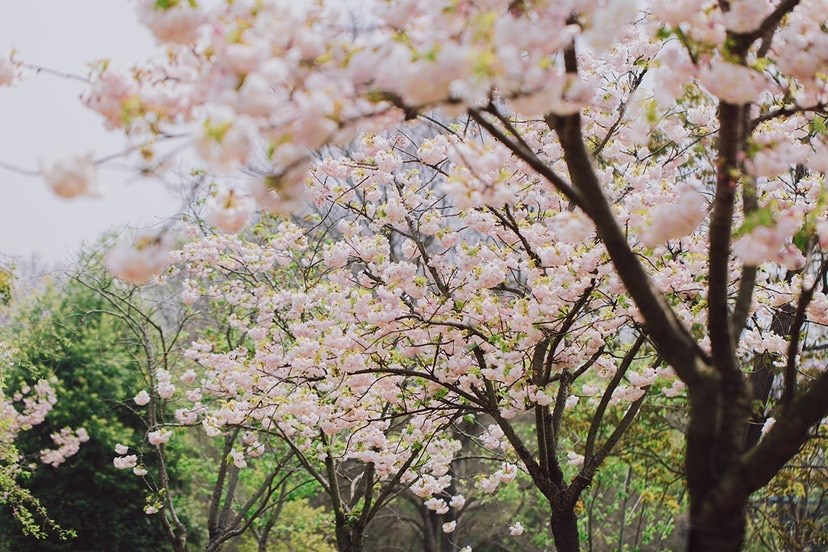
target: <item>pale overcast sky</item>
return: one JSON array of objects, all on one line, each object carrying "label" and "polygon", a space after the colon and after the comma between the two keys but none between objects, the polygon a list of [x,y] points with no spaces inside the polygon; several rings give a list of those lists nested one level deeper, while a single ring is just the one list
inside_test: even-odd
[{"label": "pale overcast sky", "polygon": [[[36,255],[50,264],[65,263],[84,241],[94,241],[104,230],[126,224],[138,225],[151,223],[174,212],[178,206],[177,201],[159,183],[136,178],[134,174],[113,166],[99,173],[103,197],[67,201],[54,196],[39,179],[19,175],[0,169],[0,254],[27,260]],[[154,41],[136,20],[133,3],[126,0],[30,0],[23,2],[0,0],[0,56],[17,49],[17,59],[62,71],[87,75],[87,63],[106,57],[117,63],[137,62],[148,57]],[[126,143],[120,134],[105,132],[101,118],[81,104],[78,97],[84,87],[83,83],[42,74],[31,75],[13,87],[0,87],[0,161],[29,169],[37,169],[39,160],[48,160],[87,151],[99,157],[122,150]]]}]

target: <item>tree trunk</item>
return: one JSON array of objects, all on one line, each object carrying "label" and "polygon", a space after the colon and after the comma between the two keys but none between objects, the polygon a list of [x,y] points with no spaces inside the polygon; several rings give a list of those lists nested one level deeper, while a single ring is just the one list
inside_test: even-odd
[{"label": "tree trunk", "polygon": [[[452,508],[448,514],[440,515],[433,511],[428,510],[428,518],[425,523],[429,528],[429,532],[433,541],[433,548],[434,552],[452,552],[458,549],[453,542],[452,535],[443,532],[442,527],[443,523],[457,521]],[[448,492],[453,493],[454,489],[449,488]]]},{"label": "tree trunk", "polygon": [[175,538],[173,544],[173,548],[175,552],[187,552],[186,537],[186,531],[176,533]]},{"label": "tree trunk", "polygon": [[550,522],[554,541],[557,552],[579,552],[579,535],[576,514],[571,510],[553,513]]},{"label": "tree trunk", "polygon": [[430,520],[426,519],[425,518],[423,526],[423,552],[438,552],[438,546]]},{"label": "tree trunk", "polygon": [[258,552],[267,552],[268,547],[269,535],[273,528],[278,517],[278,509],[277,513],[269,519],[262,531],[261,534],[257,535],[257,546]]},{"label": "tree trunk", "polygon": [[744,542],[746,527],[746,504],[742,503],[739,508],[719,508],[702,506],[699,510],[704,513],[694,515],[691,511],[691,517],[687,548],[688,552],[737,552],[741,550]]},{"label": "tree trunk", "polygon": [[336,528],[336,533],[337,547],[339,552],[362,552],[364,544],[364,537],[363,528],[343,526],[338,524]]}]

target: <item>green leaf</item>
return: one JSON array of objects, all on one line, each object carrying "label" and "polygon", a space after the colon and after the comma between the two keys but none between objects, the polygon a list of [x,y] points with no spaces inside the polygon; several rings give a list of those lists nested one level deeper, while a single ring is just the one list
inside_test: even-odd
[{"label": "green leaf", "polygon": [[796,233],[793,238],[793,244],[804,254],[802,255],[807,255],[808,250],[810,249],[811,241],[811,233],[804,228]]},{"label": "green leaf", "polygon": [[651,100],[646,103],[646,117],[647,121],[651,124],[655,124],[658,120],[657,103],[653,100]]},{"label": "green leaf", "polygon": [[671,36],[672,34],[672,30],[666,27],[662,27],[657,31],[656,36],[657,40],[665,40]]},{"label": "green leaf", "polygon": [[766,206],[755,211],[749,214],[741,225],[737,230],[735,234],[737,238],[749,233],[759,226],[769,227],[774,225],[773,213],[770,206]]},{"label": "green leaf", "polygon": [[757,59],[752,65],[753,68],[758,71],[764,71],[771,63],[770,59],[766,57],[762,57]]},{"label": "green leaf", "polygon": [[823,116],[817,115],[810,122],[810,127],[811,132],[819,135],[822,134],[828,134],[828,118]]}]

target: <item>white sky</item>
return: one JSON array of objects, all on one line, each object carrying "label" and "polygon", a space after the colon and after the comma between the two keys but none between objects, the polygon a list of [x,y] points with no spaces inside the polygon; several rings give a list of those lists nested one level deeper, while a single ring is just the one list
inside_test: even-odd
[{"label": "white sky", "polygon": [[[49,264],[65,263],[84,241],[93,241],[105,230],[127,224],[134,225],[148,224],[174,213],[179,203],[158,182],[141,179],[114,164],[98,173],[103,197],[64,200],[53,195],[41,180],[0,170],[0,263],[7,254],[25,261],[36,255]],[[34,0],[20,1],[0,0],[0,56],[15,48],[20,60],[58,70],[86,76],[88,62],[107,57],[116,63],[138,62],[149,56],[154,41],[137,21],[132,3],[127,0]],[[42,74],[30,76],[13,87],[0,87],[0,161],[28,169],[37,169],[38,162],[90,151],[96,158],[120,151],[126,144],[121,134],[104,131],[102,118],[83,106],[78,97],[84,87],[83,83]]]}]

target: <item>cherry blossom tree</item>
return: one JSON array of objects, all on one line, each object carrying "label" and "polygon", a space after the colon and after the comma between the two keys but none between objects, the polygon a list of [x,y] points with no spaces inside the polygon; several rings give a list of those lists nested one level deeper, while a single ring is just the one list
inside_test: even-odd
[{"label": "cherry blossom tree", "polygon": [[[556,197],[526,177],[523,167],[510,167],[508,156],[475,132],[451,137],[452,149],[443,137],[410,142],[403,133],[392,140],[368,135],[358,150],[340,160],[324,159],[317,168],[316,204],[327,198],[338,198],[326,211],[348,213],[335,224],[343,238],[322,249],[325,264],[334,270],[327,278],[337,280],[350,273],[345,281],[373,299],[365,304],[344,305],[351,317],[371,324],[358,333],[389,338],[394,349],[417,360],[411,368],[379,365],[370,369],[424,379],[437,391],[495,421],[478,438],[484,449],[509,451],[549,502],[553,533],[560,549],[577,545],[576,506],[585,487],[636,415],[649,388],[664,371],[634,319],[634,312],[595,241],[584,233],[585,224]],[[577,439],[564,423],[573,410],[587,411],[592,425]],[[505,179],[503,196],[487,198],[482,181],[491,177]],[[515,428],[522,412],[534,415],[534,434],[528,440]],[[479,481],[480,490],[491,493],[509,471],[498,470]],[[606,412],[620,407],[622,414],[618,427],[601,426]],[[436,169],[399,171],[407,157],[427,166],[430,159]],[[565,475],[566,464],[579,468]]]},{"label": "cherry blossom tree", "polygon": [[[119,443],[114,447],[112,461],[115,467],[125,472],[125,477],[139,477],[147,487],[144,512],[159,519],[174,550],[187,550],[187,536],[192,529],[180,509],[180,497],[184,494],[175,465],[186,446],[174,441],[188,439],[187,429],[195,424],[192,409],[176,408],[178,396],[197,397],[196,372],[181,367],[187,362],[183,355],[185,339],[197,328],[207,325],[217,331],[227,329],[220,317],[210,318],[214,311],[206,309],[195,313],[189,302],[177,301],[178,288],[171,283],[165,287],[140,289],[130,283],[114,280],[103,268],[100,254],[87,254],[73,276],[74,281],[100,296],[105,306],[98,313],[120,321],[125,331],[124,341],[132,350],[143,377],[144,387],[135,391],[133,397],[121,397],[145,423],[144,442]],[[224,432],[209,432],[211,447],[192,439],[191,446],[217,450],[208,467],[207,477],[212,488],[206,506],[205,550],[216,551],[246,531],[298,485],[291,452],[284,446],[258,443],[239,427],[233,427]],[[268,453],[242,475],[241,468],[248,467],[241,452],[245,448],[252,450],[251,459]],[[232,343],[235,338],[229,330],[225,337]]]},{"label": "cherry blossom tree", "polygon": [[433,496],[450,487],[449,468],[459,444],[444,431],[465,410],[439,403],[418,388],[407,387],[405,376],[362,369],[370,360],[361,340],[353,339],[351,324],[341,318],[328,299],[336,290],[326,284],[312,259],[320,254],[320,244],[311,244],[294,224],[282,223],[267,247],[223,233],[187,244],[175,254],[175,267],[185,279],[182,297],[187,303],[206,299],[212,304],[226,304],[230,324],[250,341],[228,349],[209,339],[196,340],[185,354],[205,371],[196,389],[186,392],[192,406],[178,411],[180,422],[201,424],[209,436],[240,427],[251,436],[246,448],[232,451],[235,466],[245,468],[247,459],[265,454],[264,441],[286,442],[304,469],[330,499],[339,550],[351,552],[362,550],[369,524],[386,505],[409,488],[434,509],[448,508],[446,502]]},{"label": "cherry blossom tree", "polygon": [[[342,2],[233,1],[202,7],[198,2],[139,0],[138,15],[159,40],[159,55],[130,70],[101,63],[83,100],[103,116],[108,127],[124,129],[144,174],[160,174],[165,167],[164,145],[183,131],[212,172],[225,173],[246,166],[259,175],[247,189],[220,190],[211,206],[213,223],[230,232],[242,226],[254,204],[271,211],[296,211],[303,195],[318,206],[333,205],[352,213],[339,230],[345,239],[324,248],[330,273],[316,302],[354,301],[345,313],[383,336],[398,336],[404,348],[457,349],[456,364],[422,366],[414,372],[474,407],[485,403],[525,468],[545,489],[560,550],[577,550],[572,520],[557,505],[583,490],[612,434],[599,446],[601,415],[584,442],[582,471],[565,485],[552,455],[566,401],[547,401],[550,382],[565,399],[573,376],[591,361],[606,385],[594,412],[602,413],[614,398],[628,403],[631,418],[657,367],[637,365],[642,354],[657,355],[676,375],[690,402],[686,462],[690,502],[690,550],[737,550],[744,540],[746,500],[793,457],[828,410],[828,373],[819,352],[824,342],[828,232],[825,195],[828,9],[825,0],[678,0],[457,1],[377,0],[356,16]],[[137,240],[110,263],[114,272],[136,283],[160,269],[169,246],[163,236]],[[93,193],[94,159],[81,156],[44,167],[47,184],[65,197]],[[551,426],[534,455],[508,436],[508,412],[528,403],[538,405],[538,429]],[[387,141],[342,158],[312,164],[314,153],[327,146],[344,146],[359,137]],[[429,144],[416,143],[418,155],[402,155],[393,128],[405,135],[423,124],[437,134]],[[13,56],[0,63],[0,84],[14,84],[26,70]],[[368,377],[398,369],[409,373],[378,352],[364,369]],[[599,364],[604,353],[621,359],[618,365]],[[583,330],[578,313],[590,317]],[[296,233],[286,228],[275,239]]]},{"label": "cherry blossom tree", "polygon": [[[506,173],[507,154],[475,145],[482,136],[472,131],[466,140],[458,135],[452,141],[462,151],[455,166],[447,164],[448,143],[443,136],[412,143],[401,133],[391,138],[368,134],[348,157],[322,159],[313,171],[317,178],[310,191],[322,215],[310,216],[304,231],[295,223],[282,223],[262,245],[224,234],[188,244],[174,257],[185,278],[185,300],[205,295],[213,302],[226,301],[249,313],[233,321],[257,343],[253,359],[245,350],[215,356],[209,344],[196,344],[191,356],[231,381],[206,387],[227,389],[234,398],[239,420],[246,416],[284,424],[280,409],[296,417],[296,408],[330,437],[352,427],[356,419],[382,427],[393,417],[411,417],[404,434],[424,440],[422,415],[429,414],[428,441],[433,441],[445,425],[441,418],[488,417],[494,422],[473,437],[484,449],[503,453],[503,464],[479,475],[478,487],[486,494],[516,477],[519,464],[549,502],[554,536],[560,549],[578,545],[575,509],[584,489],[635,417],[648,391],[660,376],[669,394],[678,392],[635,320],[635,311],[594,239],[585,247],[584,223],[544,186],[526,181],[516,197],[486,206],[469,201],[467,187],[494,170],[517,183],[526,180],[519,167]],[[462,501],[444,491],[451,479],[447,466],[440,467],[439,485],[421,473],[411,488],[439,515],[463,507]],[[562,426],[567,409],[575,409],[581,399],[592,423],[581,437],[584,447],[565,449]],[[527,443],[512,420],[526,411],[534,413],[536,434]],[[425,164],[419,156],[431,158],[434,169],[399,172],[406,156]],[[348,432],[348,443],[358,451],[369,434]],[[606,412],[621,410],[618,426],[603,423]],[[315,390],[312,400],[300,403],[303,384]],[[377,393],[382,409],[369,409],[371,393]],[[470,170],[459,159],[474,157],[481,163]],[[388,459],[365,456],[379,470]],[[453,518],[443,525],[448,533],[457,527]],[[451,454],[442,454],[438,466],[451,461]],[[433,446],[454,447],[441,439]]]},{"label": "cherry blossom tree", "polygon": [[[306,361],[297,360],[313,346],[313,323],[304,328],[298,319],[281,339],[263,340],[264,329],[247,327],[249,317],[266,316],[257,309],[272,309],[276,298],[260,297],[261,288],[247,289],[240,284],[247,277],[264,282],[289,274],[261,274],[270,255],[254,261],[254,250],[237,250],[241,242],[221,235],[211,240],[197,241],[176,252],[179,261],[164,287],[138,289],[105,276],[89,262],[74,278],[103,297],[112,307],[105,313],[122,320],[134,339],[147,385],[129,400],[147,424],[146,443],[117,444],[113,464],[142,478],[150,491],[144,511],[149,515],[159,515],[175,550],[186,550],[188,527],[176,504],[179,493],[171,475],[169,447],[191,434],[190,428],[220,442],[207,515],[208,540],[205,550],[219,550],[230,540],[242,534],[295,489],[314,480],[330,498],[335,520],[336,538],[341,550],[361,551],[366,528],[379,511],[401,491],[415,485],[434,491],[446,487],[451,479],[444,477],[456,446],[440,434],[445,422],[393,408],[388,399],[397,388],[393,378],[378,377],[338,384],[310,371]],[[200,336],[185,352],[180,348],[187,336]],[[293,332],[304,332],[309,340],[294,342]],[[202,292],[212,299],[207,305],[198,305]],[[183,292],[174,279],[186,275]],[[180,293],[181,302],[171,298]],[[257,352],[249,357],[249,347]]]}]

